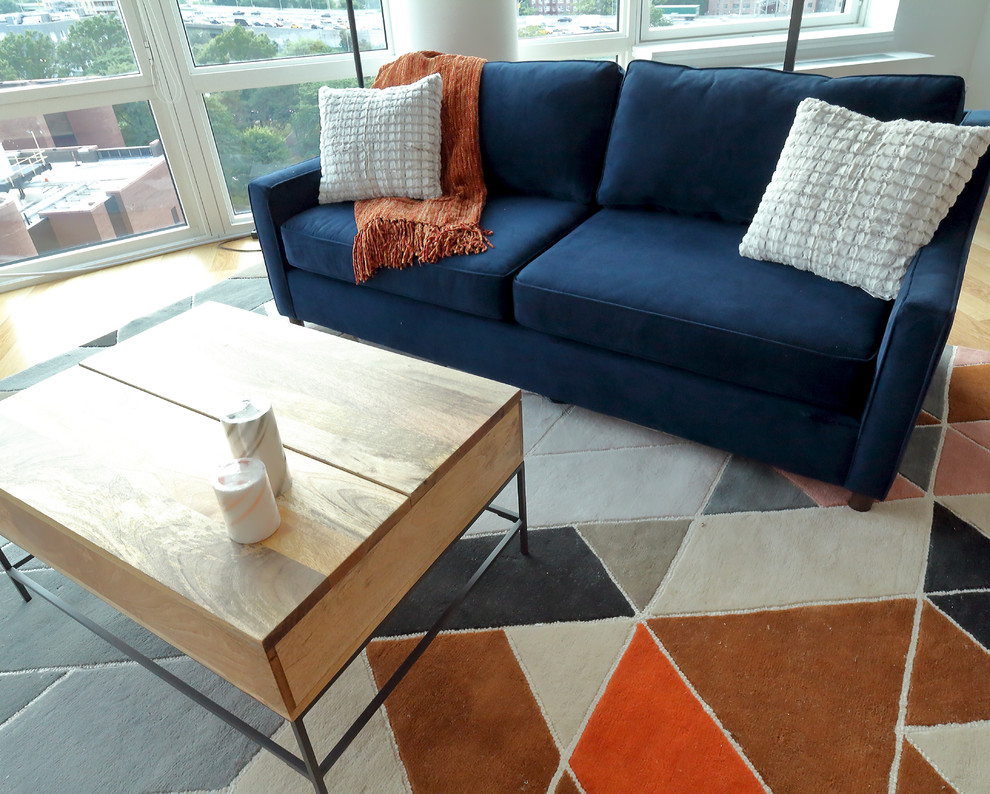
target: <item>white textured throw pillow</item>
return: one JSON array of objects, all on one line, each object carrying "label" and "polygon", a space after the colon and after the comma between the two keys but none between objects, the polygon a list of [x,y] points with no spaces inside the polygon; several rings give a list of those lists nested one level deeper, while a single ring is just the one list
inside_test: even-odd
[{"label": "white textured throw pillow", "polygon": [[318,199],[320,204],[383,197],[403,197],[415,199],[440,198],[442,77],[438,74],[432,74],[412,84],[381,89],[336,89],[321,87],[318,94],[321,123],[321,179]]},{"label": "white textured throw pillow", "polygon": [[895,298],[909,263],[921,246],[927,244],[970,178],[978,160],[990,145],[990,127],[964,127],[941,123],[900,120],[882,122],[816,99],[805,99],[800,105],[771,181],[739,249],[742,256],[786,264],[864,289],[871,295],[886,300]]}]

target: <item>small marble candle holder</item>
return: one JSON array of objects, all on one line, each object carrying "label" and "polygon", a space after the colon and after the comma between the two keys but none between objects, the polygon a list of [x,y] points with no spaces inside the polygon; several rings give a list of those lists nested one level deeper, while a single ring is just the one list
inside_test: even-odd
[{"label": "small marble candle holder", "polygon": [[242,399],[231,411],[221,417],[221,422],[234,458],[259,458],[265,465],[271,486],[276,496],[282,495],[290,486],[291,480],[287,467],[285,452],[270,402],[260,398]]},{"label": "small marble candle holder", "polygon": [[211,483],[216,494],[224,520],[231,538],[238,543],[247,544],[260,542],[273,534],[280,524],[280,516],[263,462],[255,458],[240,458],[220,465],[213,475]]}]

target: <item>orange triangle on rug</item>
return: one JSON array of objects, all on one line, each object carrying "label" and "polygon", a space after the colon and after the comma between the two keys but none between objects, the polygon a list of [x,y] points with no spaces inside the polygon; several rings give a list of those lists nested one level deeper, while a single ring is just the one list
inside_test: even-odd
[{"label": "orange triangle on rug", "polygon": [[586,794],[639,794],[679,792],[732,792],[736,794],[764,792],[763,786],[658,647],[646,628],[639,624],[569,762]]},{"label": "orange triangle on rug", "polygon": [[990,364],[975,364],[967,366],[955,366],[952,370],[949,387],[949,408],[948,419],[950,423],[990,419]]}]

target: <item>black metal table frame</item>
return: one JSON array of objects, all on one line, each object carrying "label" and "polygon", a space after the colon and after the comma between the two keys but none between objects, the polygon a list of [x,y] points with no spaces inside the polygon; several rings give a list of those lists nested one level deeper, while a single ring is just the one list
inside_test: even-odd
[{"label": "black metal table frame", "polygon": [[[24,600],[31,601],[31,591],[49,602],[73,619],[260,746],[276,756],[297,772],[310,780],[317,794],[327,794],[325,776],[398,684],[439,633],[447,621],[515,535],[519,533],[521,553],[529,555],[524,463],[520,465],[496,492],[496,496],[515,478],[517,487],[518,513],[497,507],[491,501],[479,511],[423,575],[425,577],[483,513],[490,512],[513,522],[496,546],[359,716],[355,720],[322,761],[318,759],[303,720],[343,672],[362,653],[375,634],[374,630],[369,636],[299,716],[290,722],[301,752],[301,757],[284,748],[268,736],[200,692],[43,587],[19,569],[35,556],[30,554],[12,563],[0,548],[0,564]],[[391,611],[390,615],[404,603],[408,592]]]}]

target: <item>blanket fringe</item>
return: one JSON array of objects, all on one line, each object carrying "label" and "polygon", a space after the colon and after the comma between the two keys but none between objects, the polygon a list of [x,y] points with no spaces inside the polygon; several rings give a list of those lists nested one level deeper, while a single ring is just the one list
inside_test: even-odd
[{"label": "blanket fringe", "polygon": [[402,219],[380,218],[372,220],[359,231],[354,240],[353,258],[356,283],[360,284],[368,280],[380,269],[384,267],[399,269],[407,267],[416,262],[423,264],[432,264],[443,258],[455,255],[481,253],[493,247],[488,238],[492,232],[470,224],[461,224],[443,227],[437,225]]}]

